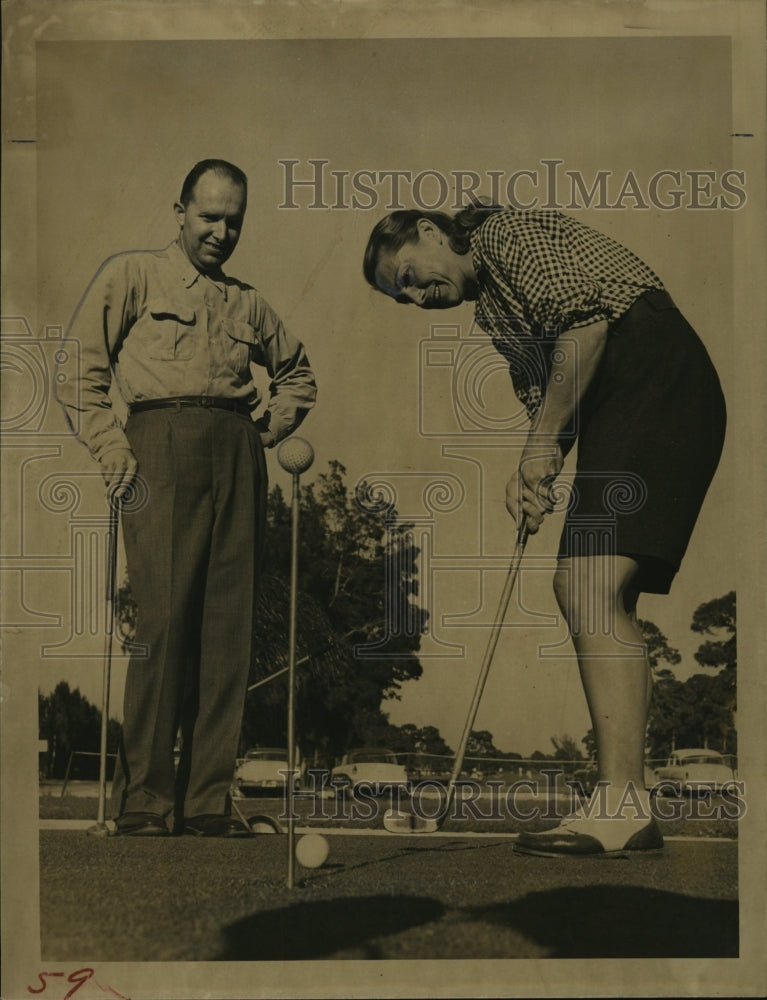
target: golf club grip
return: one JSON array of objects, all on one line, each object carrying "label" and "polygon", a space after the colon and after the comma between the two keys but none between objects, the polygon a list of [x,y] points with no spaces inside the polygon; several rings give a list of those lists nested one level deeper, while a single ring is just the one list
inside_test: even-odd
[{"label": "golf club grip", "polygon": [[458,749],[449,783],[445,811],[443,815],[447,816],[457,782],[462,768],[469,738],[475,722],[490,667],[517,577],[522,557],[529,534],[526,524],[523,522],[519,529],[515,548],[510,564],[500,601],[476,684],[474,694]]},{"label": "golf club grip", "polygon": [[106,589],[106,602],[114,602],[116,591],[117,542],[119,526],[119,515],[118,500],[110,505],[107,546]]}]

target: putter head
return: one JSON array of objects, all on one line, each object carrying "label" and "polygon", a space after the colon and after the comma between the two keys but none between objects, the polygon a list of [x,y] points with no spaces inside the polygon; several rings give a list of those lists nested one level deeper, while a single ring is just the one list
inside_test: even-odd
[{"label": "putter head", "polygon": [[251,830],[254,834],[278,834],[284,832],[281,826],[277,820],[271,817],[263,815],[258,815],[249,818],[248,823]]},{"label": "putter head", "polygon": [[400,834],[419,834],[436,832],[439,828],[439,823],[436,819],[420,817],[410,812],[387,810],[384,816],[383,823],[384,827],[388,832]]},{"label": "putter head", "polygon": [[115,831],[111,829],[104,823],[98,823],[86,829],[86,833],[90,836],[107,837],[114,836]]}]

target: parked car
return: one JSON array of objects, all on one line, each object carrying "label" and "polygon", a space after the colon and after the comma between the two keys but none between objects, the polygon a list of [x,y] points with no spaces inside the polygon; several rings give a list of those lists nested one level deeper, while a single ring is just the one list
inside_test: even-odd
[{"label": "parked car", "polygon": [[[284,748],[257,747],[248,750],[243,758],[237,758],[232,786],[232,794],[238,797],[256,794],[278,789],[283,793],[286,783],[286,773],[288,769],[288,751]],[[299,778],[297,774],[294,780],[294,787],[298,787]]]},{"label": "parked car", "polygon": [[692,748],[673,751],[666,764],[656,769],[655,774],[656,782],[661,783],[658,792],[669,795],[687,793],[709,794],[722,791],[723,787],[735,780],[735,772],[720,752],[707,749]]},{"label": "parked car", "polygon": [[341,763],[331,770],[331,783],[339,793],[352,792],[361,785],[371,786],[378,795],[393,787],[409,788],[409,779],[406,769],[398,763],[394,751],[378,748],[360,748],[351,751],[344,756]]}]

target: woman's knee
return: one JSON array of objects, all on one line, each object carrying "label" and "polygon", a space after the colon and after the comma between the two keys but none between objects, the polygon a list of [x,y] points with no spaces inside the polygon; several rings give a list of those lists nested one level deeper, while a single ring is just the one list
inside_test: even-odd
[{"label": "woman's knee", "polygon": [[[553,579],[553,587],[556,600],[572,634],[580,634],[582,623],[587,622],[601,632],[615,629],[616,616],[627,615],[628,608],[624,600],[636,571],[636,563],[621,556],[611,558],[605,557],[597,559],[563,559],[559,561]],[[628,604],[635,608],[636,601],[633,595],[628,597]]]},{"label": "woman's knee", "polygon": [[571,620],[574,614],[574,590],[572,584],[572,572],[568,564],[559,561],[553,577],[553,590],[558,605],[568,624],[572,624]]}]

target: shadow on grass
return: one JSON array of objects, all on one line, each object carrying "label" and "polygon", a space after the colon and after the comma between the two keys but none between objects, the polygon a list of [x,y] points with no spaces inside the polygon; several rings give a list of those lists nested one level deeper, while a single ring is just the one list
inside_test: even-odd
[{"label": "shadow on grass", "polygon": [[264,911],[242,919],[221,930],[228,944],[216,960],[231,961],[272,960],[312,960],[331,956],[339,950],[362,949],[362,958],[379,958],[380,952],[374,941],[382,936],[400,932],[441,919],[446,908],[436,900],[414,896],[375,896],[297,903],[280,909]]},{"label": "shadow on grass", "polygon": [[[609,885],[565,888],[529,893],[517,902],[489,906],[449,909],[435,899],[410,895],[388,896],[381,895],[298,903],[246,917],[223,929],[227,947],[215,959],[227,961],[272,960],[309,960],[335,957],[339,951],[357,951],[355,958],[378,959],[386,955],[381,938],[449,918],[451,924],[476,922],[510,929],[548,950],[548,958],[726,958],[738,957],[738,905],[736,901],[698,898],[678,893],[634,887]],[[481,956],[474,947],[461,958]],[[519,953],[507,957],[527,957]]]},{"label": "shadow on grass", "polygon": [[513,903],[467,909],[462,912],[473,919],[513,928],[550,950],[551,958],[737,957],[739,952],[739,918],[737,901],[700,898],[661,890],[610,885],[606,886],[570,887],[530,893]]}]

